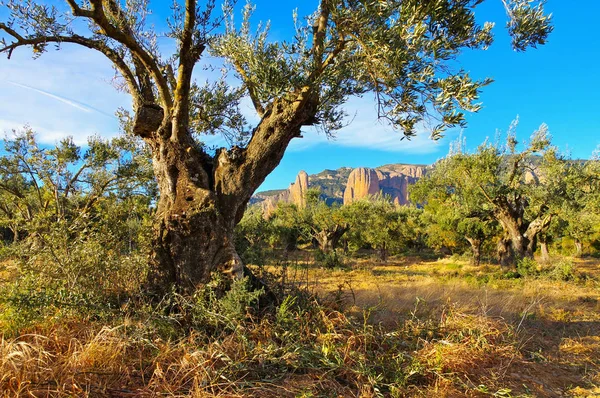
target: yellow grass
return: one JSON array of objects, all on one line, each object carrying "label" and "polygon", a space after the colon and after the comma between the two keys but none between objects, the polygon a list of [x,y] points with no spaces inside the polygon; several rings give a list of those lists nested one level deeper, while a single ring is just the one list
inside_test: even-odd
[{"label": "yellow grass", "polygon": [[[378,397],[376,373],[381,370],[368,353],[376,349],[390,366],[396,360],[403,373],[403,381],[383,392],[384,396],[460,397],[465,396],[600,397],[600,262],[592,260],[577,261],[577,272],[587,274],[587,280],[563,282],[540,278],[520,279],[486,278],[499,273],[494,266],[473,267],[465,262],[446,260],[427,262],[414,259],[394,259],[383,265],[370,260],[354,261],[347,270],[287,270],[287,280],[317,292],[328,305],[306,319],[295,319],[301,330],[280,330],[269,320],[256,319],[232,333],[222,333],[210,339],[195,330],[174,340],[149,329],[147,319],[121,318],[115,324],[76,318],[44,323],[31,328],[15,338],[0,337],[0,397],[144,397],[167,396],[174,397],[245,396],[268,397]],[[314,344],[310,349],[294,340],[305,340]]]}]

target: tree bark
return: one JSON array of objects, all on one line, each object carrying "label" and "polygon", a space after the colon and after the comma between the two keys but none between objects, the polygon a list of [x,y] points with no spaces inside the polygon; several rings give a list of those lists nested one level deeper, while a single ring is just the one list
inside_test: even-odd
[{"label": "tree bark", "polygon": [[156,216],[151,259],[152,270],[149,281],[152,288],[162,290],[173,283],[184,291],[192,291],[201,284],[209,280],[211,272],[217,269],[236,278],[243,278],[243,265],[234,247],[233,234],[234,228],[238,221],[239,207],[224,205],[210,185],[211,179],[206,169],[210,162],[190,143],[161,138],[151,143],[152,147],[154,170],[160,193]]},{"label": "tree bark", "polygon": [[583,254],[583,245],[581,241],[577,239],[575,239],[574,243],[576,251],[575,256],[577,257],[581,257]]},{"label": "tree bark", "polygon": [[540,215],[530,222],[525,221],[524,217],[525,209],[525,204],[518,201],[516,205],[511,205],[505,200],[498,200],[496,204],[498,207],[496,211],[496,216],[505,233],[505,239],[510,240],[511,250],[511,255],[507,256],[508,253],[502,248],[498,247],[498,254],[502,252],[504,257],[500,256],[502,262],[512,261],[511,266],[516,266],[516,262],[520,259],[525,258],[533,258],[537,245],[537,236],[548,228],[552,219],[552,214],[547,214],[542,210]]},{"label": "tree bark", "polygon": [[337,225],[331,229],[325,229],[314,233],[314,237],[317,241],[319,245],[320,250],[326,253],[335,250],[338,246],[340,240],[345,233],[348,229],[348,227]]},{"label": "tree bark", "polygon": [[385,242],[384,242],[380,248],[379,251],[380,256],[380,260],[383,262],[386,262],[387,260],[388,255],[387,246]]},{"label": "tree bark", "polygon": [[516,266],[515,256],[513,250],[510,239],[504,237],[499,240],[497,247],[497,252],[499,260],[501,267],[506,268],[515,268]]},{"label": "tree bark", "polygon": [[481,258],[481,252],[482,240],[473,238],[466,237],[466,240],[470,243],[472,252],[472,263],[477,266],[481,265],[480,264]]},{"label": "tree bark", "polygon": [[[246,148],[234,147],[230,150],[220,149],[213,158],[197,148],[190,135],[181,133],[181,126],[171,125],[161,126],[156,133],[146,137],[146,141],[152,148],[154,172],[159,186],[160,196],[157,209],[151,259],[151,271],[148,282],[148,289],[161,294],[173,284],[181,290],[190,292],[209,280],[212,272],[217,270],[234,278],[241,278],[248,273],[235,249],[233,235],[235,227],[242,217],[249,199],[266,177],[279,163],[291,139],[300,135],[300,129],[309,114],[295,101],[275,101],[254,131],[251,141]],[[342,235],[334,234],[331,241],[334,246]]]},{"label": "tree bark", "polygon": [[19,228],[18,226],[13,227],[15,228],[10,228],[11,232],[12,230],[13,238],[13,243],[17,243],[20,239]]},{"label": "tree bark", "polygon": [[548,243],[546,241],[540,240],[541,259],[542,259],[543,262],[548,262],[550,259],[548,247]]}]

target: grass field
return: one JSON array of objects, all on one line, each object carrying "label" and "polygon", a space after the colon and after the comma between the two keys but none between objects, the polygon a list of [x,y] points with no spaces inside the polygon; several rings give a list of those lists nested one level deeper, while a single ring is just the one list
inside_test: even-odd
[{"label": "grass field", "polygon": [[[383,265],[366,262],[353,264],[353,271],[313,271],[309,277],[318,291],[334,301],[343,296],[350,312],[359,312],[364,308],[374,308],[371,320],[392,328],[414,319],[438,320],[442,327],[447,327],[449,311],[464,322],[458,328],[468,332],[471,322],[482,322],[498,332],[505,345],[506,352],[496,352],[493,346],[486,352],[470,352],[472,347],[460,343],[450,344],[442,339],[423,341],[423,354],[436,356],[441,362],[442,371],[438,375],[440,383],[465,384],[471,388],[482,385],[492,394],[503,389],[510,389],[513,395],[554,396],[600,396],[600,356],[600,263],[596,260],[575,260],[575,280],[565,281],[542,277],[518,278],[504,278],[495,266],[474,267],[465,262],[446,260],[423,262],[413,259],[403,259]],[[453,363],[468,360],[466,364]]]},{"label": "grass field", "polygon": [[[399,258],[380,264],[371,259],[347,260],[345,269],[331,270],[303,266],[297,261],[285,268],[272,266],[266,268],[283,278],[286,286],[295,285],[296,298],[288,298],[277,312],[260,317],[244,309],[240,318],[228,303],[244,303],[243,299],[191,303],[178,301],[178,316],[140,304],[128,303],[109,315],[82,314],[76,310],[47,309],[26,323],[8,304],[1,307],[0,372],[0,396],[152,397],[156,396],[359,397],[394,396],[471,397],[600,397],[600,262],[596,260],[569,260],[567,273],[553,264],[529,277],[517,277],[494,266],[473,267],[461,260],[424,261],[416,258]],[[10,270],[5,267],[3,279],[10,279]],[[214,305],[230,316],[220,315]]]}]

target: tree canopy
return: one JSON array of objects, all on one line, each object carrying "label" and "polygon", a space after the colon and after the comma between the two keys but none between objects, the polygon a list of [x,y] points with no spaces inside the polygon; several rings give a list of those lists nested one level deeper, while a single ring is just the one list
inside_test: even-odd
[{"label": "tree canopy", "polygon": [[[479,89],[490,80],[475,81],[464,70],[449,67],[448,61],[453,60],[465,49],[485,49],[492,43],[494,22],[478,24],[474,10],[483,0],[389,1],[357,1],[323,0],[313,14],[305,16],[294,15],[294,40],[288,41],[270,41],[268,23],[253,31],[251,25],[252,12],[257,7],[248,2],[243,8],[241,22],[234,17],[238,8],[234,0],[224,0],[220,5],[224,13],[217,12],[219,4],[214,0],[198,4],[193,0],[174,2],[167,32],[155,32],[147,20],[150,13],[149,0],[93,0],[84,2],[64,0],[69,9],[32,0],[7,0],[1,4],[9,10],[9,18],[0,24],[3,35],[0,48],[9,58],[17,47],[30,46],[35,57],[40,57],[51,45],[76,44],[101,52],[112,62],[120,79],[119,87],[132,95],[135,111],[150,103],[160,106],[162,112],[154,113],[148,108],[137,117],[153,124],[144,126],[140,119],[136,132],[143,136],[147,127],[157,128],[161,115],[178,114],[181,122],[189,122],[192,132],[200,134],[223,132],[237,144],[249,136],[244,118],[237,111],[232,118],[226,115],[238,106],[240,98],[246,94],[250,97],[258,115],[262,117],[278,99],[311,97],[315,111],[312,119],[330,132],[342,126],[343,104],[350,96],[373,92],[377,98],[379,114],[408,135],[414,134],[415,126],[427,116],[440,116],[433,135],[438,136],[444,128],[465,122],[461,110],[476,111]],[[508,17],[507,26],[515,51],[544,44],[552,30],[551,16],[544,13],[544,1],[502,0]],[[205,84],[195,83],[192,78],[193,68],[207,52],[223,58],[244,84],[241,88],[228,87],[223,80]],[[156,38],[163,33],[177,43],[175,54],[161,54]]]}]

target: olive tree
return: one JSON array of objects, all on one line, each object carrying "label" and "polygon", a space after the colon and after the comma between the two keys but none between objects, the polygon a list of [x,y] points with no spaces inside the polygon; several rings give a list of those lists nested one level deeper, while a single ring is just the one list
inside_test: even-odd
[{"label": "olive tree", "polygon": [[595,230],[600,220],[599,212],[600,206],[600,169],[598,166],[598,154],[596,151],[588,161],[577,161],[571,162],[566,176],[565,193],[570,200],[564,202],[558,213],[559,218],[562,222],[562,234],[567,236],[573,239],[575,248],[575,255],[579,257],[583,255],[583,244],[590,241],[594,235]]},{"label": "olive tree", "polygon": [[278,202],[274,212],[270,215],[269,220],[272,227],[272,233],[270,237],[270,243],[272,247],[278,245],[283,247],[286,252],[297,250],[299,239],[303,236],[308,236],[307,227],[304,223],[304,218],[301,210],[294,203]]},{"label": "olive tree", "polygon": [[[448,205],[462,207],[463,219],[476,218],[483,222],[494,219],[500,226],[503,232],[498,244],[498,254],[502,265],[515,265],[515,261],[527,257],[532,257],[536,249],[538,236],[547,231],[562,206],[569,198],[567,191],[569,163],[551,144],[547,126],[543,125],[533,133],[523,149],[519,149],[515,134],[516,123],[512,123],[505,144],[487,142],[481,145],[475,153],[466,153],[462,147],[456,148],[445,158],[435,165],[432,172],[419,182],[421,195],[415,199],[425,201],[430,197],[434,200],[444,199]],[[463,225],[462,232],[466,235],[483,233],[482,225]],[[478,252],[474,246],[474,253]]]},{"label": "olive tree", "polygon": [[320,190],[316,188],[311,188],[306,193],[306,206],[301,210],[302,218],[302,222],[305,227],[305,231],[309,238],[317,242],[320,250],[325,253],[328,253],[336,250],[341,239],[349,228],[344,212],[339,205],[335,204],[330,207],[326,203],[321,197]]},{"label": "olive tree", "polygon": [[108,140],[91,137],[85,150],[68,138],[51,147],[38,144],[32,129],[26,128],[13,133],[3,141],[3,152],[0,158],[0,225],[8,225],[13,231],[14,243],[8,248],[12,259],[17,260],[19,283],[25,283],[38,290],[50,286],[66,288],[70,294],[89,294],[135,288],[135,281],[139,282],[145,275],[146,265],[147,238],[156,188],[145,149],[129,137],[118,137]]},{"label": "olive tree", "polygon": [[[485,49],[492,41],[492,23],[478,24],[474,12],[483,0],[315,0],[315,12],[304,19],[296,18],[294,39],[288,42],[269,39],[268,26],[253,32],[250,21],[253,5],[244,6],[241,24],[234,21],[234,0],[224,0],[220,5],[214,0],[175,0],[165,36],[174,40],[175,53],[162,55],[156,43],[157,34],[147,20],[149,0],[65,0],[65,9],[33,0],[5,0],[1,2],[6,19],[0,23],[0,51],[9,57],[20,47],[31,47],[36,58],[52,47],[75,44],[103,54],[115,67],[121,88],[133,97],[132,132],[143,139],[150,149],[160,193],[154,233],[152,262],[155,270],[150,282],[156,287],[174,284],[189,290],[208,280],[215,268],[239,278],[245,271],[233,243],[234,226],[240,221],[250,197],[281,160],[291,140],[300,136],[304,126],[320,126],[330,133],[344,125],[343,104],[351,97],[374,92],[379,115],[411,137],[419,122],[430,115],[438,120],[432,134],[437,138],[446,127],[464,123],[463,110],[476,111],[479,89],[490,81],[474,81],[465,70],[455,68],[457,58],[464,49]],[[543,1],[502,0],[508,14],[508,30],[518,51],[544,43],[552,29],[550,16],[544,13]],[[209,53],[225,62],[241,83],[233,88],[220,79],[199,85],[193,78],[194,69]],[[211,152],[201,144],[203,134],[225,133],[234,145]],[[242,98],[249,98],[260,121],[250,127],[238,109]]]},{"label": "olive tree", "polygon": [[452,161],[443,160],[437,163],[428,175],[409,188],[412,202],[422,203],[429,245],[435,248],[443,248],[452,249],[461,248],[467,241],[470,246],[472,254],[472,261],[475,265],[479,265],[481,261],[482,249],[484,243],[496,235],[497,223],[483,200],[482,196],[470,194],[461,189],[455,189],[456,184],[455,179],[461,179],[460,173],[457,169],[458,163],[456,159]]}]

